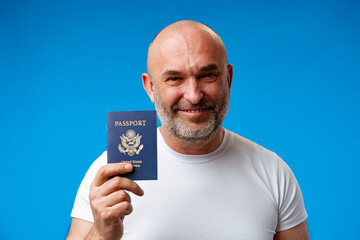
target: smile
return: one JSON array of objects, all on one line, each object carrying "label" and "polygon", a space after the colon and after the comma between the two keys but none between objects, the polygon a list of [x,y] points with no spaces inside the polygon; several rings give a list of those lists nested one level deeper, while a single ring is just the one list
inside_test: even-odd
[{"label": "smile", "polygon": [[198,119],[195,121],[200,121],[198,120],[203,119],[207,117],[209,113],[209,109],[206,108],[202,109],[183,109],[178,112],[183,113],[180,115],[182,115],[189,120],[194,121],[192,120]]},{"label": "smile", "polygon": [[197,113],[204,111],[203,109],[200,109],[196,110],[182,110],[186,112]]}]

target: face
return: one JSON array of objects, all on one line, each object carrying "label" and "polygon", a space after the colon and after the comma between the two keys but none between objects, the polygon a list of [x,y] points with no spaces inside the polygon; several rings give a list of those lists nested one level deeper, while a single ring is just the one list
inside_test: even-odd
[{"label": "face", "polygon": [[163,126],[169,134],[181,141],[191,143],[196,143],[204,141],[210,138],[219,130],[228,110],[232,72],[232,65],[227,66],[226,57],[222,48],[215,43],[211,36],[205,34],[185,35],[178,34],[164,41],[158,45],[152,59],[155,63],[151,68],[151,91],[147,90],[152,100],[155,104],[156,109]]}]

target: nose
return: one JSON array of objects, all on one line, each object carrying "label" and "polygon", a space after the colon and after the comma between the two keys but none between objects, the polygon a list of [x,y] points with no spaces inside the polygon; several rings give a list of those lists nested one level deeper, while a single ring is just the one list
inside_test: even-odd
[{"label": "nose", "polygon": [[184,98],[193,104],[198,104],[203,97],[204,96],[201,85],[196,78],[191,78],[187,80],[184,91]]}]

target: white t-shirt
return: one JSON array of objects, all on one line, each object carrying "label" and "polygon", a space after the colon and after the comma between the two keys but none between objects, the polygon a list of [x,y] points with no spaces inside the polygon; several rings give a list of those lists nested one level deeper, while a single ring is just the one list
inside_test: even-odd
[{"label": "white t-shirt", "polygon": [[[275,232],[289,229],[303,222],[307,217],[301,192],[297,182],[289,167],[274,153],[226,129],[223,143],[214,151],[208,154],[200,155],[186,155],[175,152],[167,145],[158,130],[158,181],[136,181],[146,193],[141,197],[131,194],[134,211],[124,219],[124,234],[123,239],[167,239],[213,239],[272,240]],[[107,163],[105,151],[92,165],[83,180],[78,191],[71,216],[93,222],[93,218],[88,198],[90,186],[98,169]]]}]

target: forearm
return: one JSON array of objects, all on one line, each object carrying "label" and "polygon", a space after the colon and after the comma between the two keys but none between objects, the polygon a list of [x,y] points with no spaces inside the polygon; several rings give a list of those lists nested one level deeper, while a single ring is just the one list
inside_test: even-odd
[{"label": "forearm", "polygon": [[110,228],[99,230],[98,229],[94,224],[84,239],[85,240],[120,240],[122,237],[123,230],[122,227],[111,226]]},{"label": "forearm", "polygon": [[86,240],[103,240],[103,239],[99,232],[96,230],[95,226],[93,226],[90,231],[87,235],[85,239]]}]

